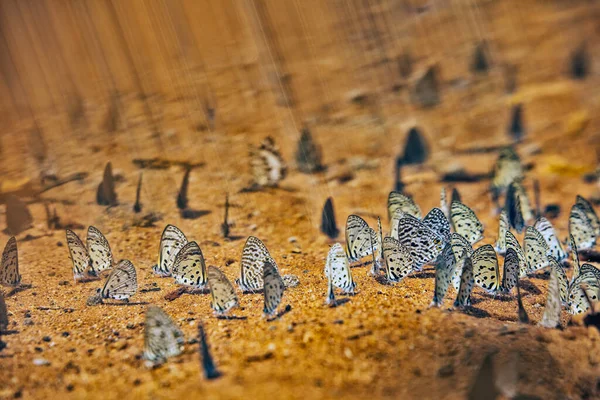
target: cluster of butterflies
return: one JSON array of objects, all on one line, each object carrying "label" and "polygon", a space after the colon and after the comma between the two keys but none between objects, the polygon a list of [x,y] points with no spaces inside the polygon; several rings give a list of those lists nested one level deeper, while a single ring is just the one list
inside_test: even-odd
[{"label": "cluster of butterflies", "polygon": [[[590,264],[580,265],[577,251],[593,248],[600,233],[600,222],[591,204],[580,195],[570,211],[568,245],[572,252],[573,274],[569,281],[563,265],[567,255],[549,220],[543,217],[538,218],[533,225],[525,226],[518,225],[517,232],[524,232],[522,247],[511,230],[512,226],[506,208],[500,213],[498,238],[494,246],[489,244],[473,248],[483,237],[484,228],[474,211],[457,199],[448,204],[444,187],[441,192],[441,207],[433,209],[423,218],[419,206],[408,196],[399,192],[391,192],[388,198],[390,234],[383,238],[381,222],[378,218],[378,232],[359,216],[350,214],[346,223],[346,249],[339,242],[329,249],[324,272],[328,279],[327,304],[336,305],[334,287],[346,294],[353,294],[356,288],[349,265],[371,255],[373,260],[372,274],[390,283],[399,282],[411,273],[422,270],[425,265],[433,265],[435,269],[435,287],[432,305],[441,307],[451,284],[457,292],[454,307],[469,307],[472,288],[477,285],[489,293],[507,295],[519,284],[519,280],[547,267],[551,269],[548,299],[542,325],[556,327],[560,321],[561,304],[572,314],[585,313],[600,297],[600,270]],[[517,200],[527,195],[522,187],[516,191]],[[501,275],[498,254],[505,255]],[[522,215],[522,205],[519,210],[512,213]],[[520,184],[509,183],[513,190]],[[518,201],[510,205],[519,206]]]},{"label": "cluster of butterflies", "polygon": [[[203,253],[196,241],[189,241],[183,232],[174,225],[167,225],[161,236],[159,248],[158,262],[152,269],[157,276],[174,278],[175,283],[187,291],[196,292],[210,291],[212,298],[211,306],[217,315],[222,315],[239,306],[238,297],[233,285],[219,268],[212,266],[207,267]],[[97,279],[104,271],[111,270],[102,289],[98,289],[98,294],[89,300],[87,304],[96,304],[104,299],[127,300],[137,292],[137,280],[135,268],[129,260],[122,260],[113,268],[114,262],[109,242],[97,228],[90,226],[88,229],[86,246],[72,230],[66,230],[67,242],[73,265],[74,279],[78,281]],[[264,291],[264,313],[268,318],[274,315],[280,303],[286,286],[295,286],[299,283],[294,275],[280,276],[277,264],[262,241],[254,236],[249,236],[242,252],[240,277],[236,282],[243,292],[254,293]]]}]

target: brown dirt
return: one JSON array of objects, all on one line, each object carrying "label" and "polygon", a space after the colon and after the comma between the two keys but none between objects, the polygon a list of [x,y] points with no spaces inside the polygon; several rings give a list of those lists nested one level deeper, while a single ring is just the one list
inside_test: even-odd
[{"label": "brown dirt", "polygon": [[[137,94],[121,87],[128,126],[111,135],[102,131],[106,110],[94,102],[88,109],[89,128],[66,133],[67,115],[53,112],[41,99],[39,115],[53,168],[62,176],[82,170],[91,173],[88,179],[47,192],[45,198],[74,201],[75,205],[57,205],[62,220],[95,225],[108,237],[116,258],[129,258],[137,268],[140,288],[156,283],[161,291],[136,294],[132,300],[144,304],[85,306],[86,299],[101,283],[74,284],[63,231],[47,232],[43,205],[31,205],[36,227],[18,237],[21,274],[33,286],[6,299],[15,334],[1,337],[9,346],[0,353],[0,397],[38,398],[173,398],[177,397],[246,398],[464,398],[485,355],[497,350],[499,362],[516,350],[519,354],[519,392],[546,399],[599,398],[600,335],[594,328],[569,327],[562,331],[518,324],[516,301],[495,299],[475,289],[471,311],[429,309],[433,288],[431,274],[407,278],[396,286],[381,285],[368,275],[368,268],[353,269],[359,292],[347,303],[333,310],[324,306],[326,283],[322,270],[329,243],[318,231],[321,206],[332,195],[340,229],[349,213],[360,213],[373,225],[375,215],[387,216],[386,197],[392,186],[393,164],[411,122],[421,125],[432,146],[433,157],[426,167],[408,169],[403,174],[410,192],[424,211],[439,204],[440,185],[434,172],[457,162],[476,173],[490,170],[496,155],[455,156],[454,149],[505,142],[510,104],[524,102],[528,140],[518,148],[524,160],[536,163],[528,177],[540,179],[543,204],[560,203],[563,213],[553,222],[561,237],[566,237],[568,210],[576,194],[595,195],[596,187],[582,183],[581,174],[595,169],[599,122],[598,72],[578,83],[566,75],[568,55],[582,38],[589,38],[589,53],[598,60],[596,7],[584,2],[482,2],[472,9],[460,0],[410,20],[427,37],[409,41],[419,68],[436,59],[443,66],[443,104],[431,110],[414,109],[404,88],[399,94],[380,91],[381,69],[366,69],[365,63],[376,58],[330,50],[334,44],[324,39],[333,26],[323,27],[310,53],[320,66],[308,72],[300,57],[291,57],[295,44],[283,21],[277,29],[289,40],[279,45],[287,51],[286,71],[294,77],[299,105],[291,111],[276,104],[270,83],[242,75],[250,89],[255,83],[261,90],[246,94],[229,64],[209,70],[217,101],[219,118],[216,131],[190,129],[190,104],[170,91],[149,99],[154,108],[162,111],[160,136],[151,135]],[[218,320],[211,315],[209,295],[185,295],[170,303],[163,296],[176,288],[172,281],[152,275],[161,231],[166,223],[174,223],[200,244],[209,265],[218,265],[232,281],[239,273],[239,259],[245,238],[252,234],[264,240],[283,272],[299,275],[301,285],[286,292],[284,300],[293,310],[273,323],[262,319],[262,295],[240,295],[242,310],[235,312],[248,320]],[[269,134],[275,136],[291,166],[301,121],[310,121],[330,171],[322,176],[301,175],[294,168],[280,189],[254,193],[238,193],[249,181],[247,147]],[[141,361],[145,304],[157,304],[173,317],[190,340],[196,336],[196,323],[203,321],[216,363],[225,375],[212,383],[202,379],[196,344],[188,344],[184,353],[156,370],[146,370]],[[184,170],[144,171],[143,210],[162,213],[162,220],[153,228],[134,228],[131,209],[139,172],[130,159],[159,156],[207,163],[191,173],[190,206],[211,212],[196,220],[181,220],[175,207],[175,195]],[[39,168],[31,159],[26,139],[31,120],[14,120],[2,135],[2,177],[36,176]],[[486,190],[489,182],[457,185],[465,203],[475,209],[486,227],[484,243],[493,243],[498,228]],[[108,210],[94,204],[96,188],[108,159],[125,180],[116,187],[122,205]],[[469,56],[482,28],[491,41],[495,63],[489,76],[474,78],[468,70]],[[523,301],[533,323],[541,320],[548,278],[541,274],[525,286]],[[346,168],[353,156],[375,161],[376,168],[360,170],[348,183],[325,182],[324,176]],[[502,71],[506,62],[519,65],[519,89],[514,95],[504,95]],[[225,192],[230,193],[232,233],[242,239],[224,241],[219,234]],[[366,107],[349,103],[350,91],[373,95],[376,103]],[[226,57],[209,42],[208,60]],[[273,15],[286,15],[277,2],[270,2]],[[466,88],[451,84],[457,77],[466,79]],[[33,359],[47,359],[51,365],[35,366]],[[265,72],[248,61],[257,77]],[[541,149],[539,154],[530,155],[531,144]],[[319,99],[318,88],[327,92],[327,99]],[[253,53],[234,62],[237,68]],[[323,116],[326,100],[331,111]],[[0,232],[0,244],[9,238]]]}]

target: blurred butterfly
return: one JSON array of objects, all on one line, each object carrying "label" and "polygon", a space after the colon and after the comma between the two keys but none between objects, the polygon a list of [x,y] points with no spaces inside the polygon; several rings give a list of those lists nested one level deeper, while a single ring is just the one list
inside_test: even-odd
[{"label": "blurred butterfly", "polygon": [[518,196],[520,203],[520,210],[524,221],[527,222],[533,220],[533,210],[527,192],[524,187],[521,178],[512,182],[510,186],[509,190],[512,188]]},{"label": "blurred butterfly", "polygon": [[584,212],[590,221],[590,223],[595,232],[596,237],[600,236],[600,221],[591,203],[586,199],[579,195],[576,195],[576,204],[578,204]]},{"label": "blurred butterfly", "polygon": [[413,262],[413,268],[417,270],[421,270],[423,266],[436,260],[438,256],[442,251],[444,246],[443,238],[438,234],[422,222],[414,217],[408,215],[399,221],[398,226],[398,240],[401,245],[404,246],[410,255]]},{"label": "blurred butterfly", "polygon": [[452,284],[456,291],[459,290],[463,264],[463,258],[467,257],[471,257],[473,253],[473,249],[470,243],[462,236],[455,232],[451,234],[451,238],[450,242],[455,259],[456,262],[456,266],[453,278],[452,279]]},{"label": "blurred butterfly", "polygon": [[471,302],[470,297],[474,282],[474,278],[473,267],[472,261],[470,257],[466,257],[461,260],[463,264],[460,285],[458,292],[458,295],[454,303],[454,307],[463,307],[470,306]]},{"label": "blurred butterfly", "polygon": [[277,265],[271,256],[268,250],[262,241],[256,237],[251,236],[247,239],[242,252],[240,277],[235,281],[243,292],[255,292],[263,289],[263,266],[266,261],[277,269]]},{"label": "blurred butterfly", "polygon": [[442,186],[440,193],[440,208],[448,220],[450,219],[450,212],[448,204],[446,188]]},{"label": "blurred butterfly", "polygon": [[372,250],[373,259],[372,268],[370,272],[374,276],[378,276],[382,264],[383,252],[383,238],[381,221],[379,217],[377,219],[378,228],[377,235],[377,240],[376,244],[372,242],[372,246],[374,246]]},{"label": "blurred butterfly", "polygon": [[418,205],[414,201],[413,199],[400,192],[394,191],[389,193],[388,200],[388,216],[390,221],[396,210],[399,210],[406,214],[411,215],[418,219],[421,219],[421,211]]},{"label": "blurred butterfly", "polygon": [[250,161],[254,182],[258,187],[275,187],[287,176],[287,167],[272,137],[266,137],[259,147],[250,146]]},{"label": "blurred butterfly", "polygon": [[73,264],[74,280],[79,280],[88,277],[96,277],[103,271],[111,268],[113,264],[113,255],[109,244],[107,240],[101,232],[97,228],[90,226],[87,232],[87,247],[83,245],[83,241],[72,231],[66,228],[66,235],[67,243]]},{"label": "blurred butterfly", "polygon": [[221,270],[213,266],[208,266],[208,283],[212,298],[211,307],[215,312],[217,314],[224,314],[233,308],[238,306],[238,299],[233,286]]},{"label": "blurred butterfly", "polygon": [[451,221],[455,232],[459,234],[469,241],[472,245],[483,239],[484,228],[474,212],[468,207],[462,203],[455,201],[451,205]]},{"label": "blurred butterfly", "polygon": [[504,255],[506,252],[506,243],[505,239],[506,233],[509,229],[509,224],[507,215],[505,210],[502,210],[499,217],[499,222],[498,237],[496,242],[495,247],[496,252],[500,255]]},{"label": "blurred butterfly", "polygon": [[567,254],[564,250],[560,242],[557,238],[554,228],[549,220],[544,217],[540,217],[534,224],[534,228],[537,229],[544,239],[548,246],[550,251],[549,255],[551,256],[559,262],[560,262],[567,258]]},{"label": "blurred butterfly", "polygon": [[490,293],[496,292],[500,287],[500,275],[498,262],[496,253],[492,245],[488,244],[480,247],[473,252],[471,259],[474,277],[474,283]]},{"label": "blurred butterfly", "polygon": [[4,248],[2,255],[2,260],[0,272],[0,283],[5,286],[10,286],[15,287],[20,285],[21,281],[21,275],[19,274],[18,257],[18,250],[16,238],[14,236],[9,239]]},{"label": "blurred butterfly", "polygon": [[378,249],[378,240],[376,232],[360,217],[356,215],[349,215],[346,224],[346,241],[348,258],[350,262],[355,262],[371,254]]},{"label": "blurred butterfly", "polygon": [[507,249],[504,259],[503,272],[502,283],[500,291],[504,293],[508,293],[517,285],[519,277],[519,273],[520,267],[518,254],[513,247]]},{"label": "blurred butterfly", "polygon": [[493,195],[496,197],[505,192],[512,181],[523,179],[524,174],[520,158],[513,147],[507,147],[500,152],[494,167],[491,186]]},{"label": "blurred butterfly", "polygon": [[596,231],[592,224],[592,223],[586,212],[585,208],[581,204],[577,203],[572,206],[569,217],[569,234],[572,235],[577,251],[590,249],[595,246],[597,238]]},{"label": "blurred butterfly", "polygon": [[550,271],[550,280],[548,283],[548,295],[546,298],[546,306],[544,309],[544,314],[538,325],[542,326],[545,328],[555,328],[560,325],[560,312],[562,308],[560,296],[560,289],[558,279],[558,272],[553,267]]},{"label": "blurred butterfly", "polygon": [[549,260],[548,255],[550,250],[546,242],[540,232],[532,226],[528,226],[525,231],[523,248],[527,265],[527,273],[530,274],[549,265]]},{"label": "blurred butterfly", "polygon": [[570,282],[572,283],[575,278],[579,275],[580,271],[580,265],[577,248],[574,239],[572,235],[569,235],[569,239],[568,241],[571,252],[573,271],[572,276]]},{"label": "blurred butterfly", "polygon": [[385,264],[385,274],[388,282],[399,282],[405,277],[413,271],[414,265],[408,250],[397,240],[391,237],[386,237],[383,241],[383,256]]},{"label": "blurred butterfly", "polygon": [[451,243],[447,243],[443,250],[438,262],[435,267],[435,282],[434,297],[432,302],[432,306],[441,307],[445,296],[452,279],[457,263],[453,252]]},{"label": "blurred butterfly", "polygon": [[504,211],[506,212],[508,223],[509,221],[509,227],[511,227],[521,234],[525,226],[525,219],[523,214],[522,205],[522,199],[515,185],[511,184],[507,193],[505,197],[505,202]]},{"label": "blurred butterfly", "polygon": [[265,260],[263,268],[264,294],[264,307],[263,311],[266,317],[272,316],[276,311],[281,301],[285,288],[284,283],[276,267],[271,263]]},{"label": "blurred butterfly", "polygon": [[100,293],[102,299],[110,299],[121,300],[128,302],[130,297],[136,293],[137,289],[137,280],[136,271],[130,260],[121,260],[113,269],[107,279]]},{"label": "blurred butterfly", "polygon": [[182,285],[196,289],[200,289],[204,288],[207,282],[207,276],[205,262],[201,249],[195,241],[187,243],[177,254],[172,266],[171,273],[177,284]]},{"label": "blurred butterfly", "polygon": [[5,296],[4,292],[0,289],[0,332],[4,331],[7,329],[9,324],[8,313],[7,307],[5,301]]},{"label": "blurred butterfly", "polygon": [[162,232],[159,248],[159,253],[158,264],[153,267],[153,272],[162,277],[166,277],[171,276],[171,269],[178,253],[188,242],[186,237],[180,229],[173,225],[168,224]]},{"label": "blurred butterfly", "polygon": [[568,291],[568,312],[574,315],[580,314],[586,312],[591,307],[590,300],[598,301],[600,294],[600,283],[592,271],[587,271],[579,274],[570,287]]},{"label": "blurred butterfly", "polygon": [[331,285],[341,289],[344,293],[353,294],[357,284],[354,282],[347,257],[340,243],[336,243],[329,250],[324,271],[325,274]]},{"label": "blurred butterfly", "polygon": [[567,305],[568,290],[569,282],[567,278],[566,274],[561,264],[554,258],[550,256],[549,258],[551,270],[550,272],[555,271],[558,284],[560,301],[564,304]]},{"label": "blurred butterfly", "polygon": [[149,367],[156,366],[166,362],[167,359],[181,354],[185,339],[181,330],[161,308],[152,305],[146,310],[144,337],[144,348],[143,357]]}]

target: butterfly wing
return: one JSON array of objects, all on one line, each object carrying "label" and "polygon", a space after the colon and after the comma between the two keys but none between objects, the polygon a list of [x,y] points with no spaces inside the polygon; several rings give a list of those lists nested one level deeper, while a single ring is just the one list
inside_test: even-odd
[{"label": "butterfly wing", "polygon": [[419,270],[425,265],[436,260],[436,259],[443,249],[443,242],[442,238],[416,218],[408,216],[399,221],[398,226],[399,243],[407,249],[413,262],[413,268]]},{"label": "butterfly wing", "polygon": [[586,250],[594,247],[596,243],[596,232],[592,224],[583,207],[579,204],[575,204],[571,209],[569,217],[569,234],[573,236],[577,251],[578,250]]},{"label": "butterfly wing", "polygon": [[389,282],[399,282],[405,277],[413,271],[413,263],[409,253],[405,247],[401,245],[399,241],[390,237],[386,237],[383,241],[383,253],[386,269],[386,277]]},{"label": "butterfly wing", "polygon": [[508,248],[505,255],[503,268],[502,287],[502,292],[509,293],[516,285],[518,280],[520,267],[519,264],[519,258],[514,248]]},{"label": "butterfly wing", "polygon": [[528,266],[524,252],[516,237],[509,231],[507,231],[505,236],[507,252],[509,249],[513,249],[516,253],[519,266],[519,277],[526,277],[528,270]]},{"label": "butterfly wing", "polygon": [[574,315],[580,314],[586,312],[591,306],[588,299],[594,300],[598,300],[600,292],[600,284],[594,273],[589,271],[587,272],[582,272],[573,282],[568,291],[568,311]]},{"label": "butterfly wing", "polygon": [[515,183],[514,182],[509,185],[505,200],[505,205],[504,209],[506,212],[510,226],[516,230],[520,233],[522,232],[525,226],[525,220],[523,215],[522,206],[522,201]]},{"label": "butterfly wing", "polygon": [[187,238],[181,230],[175,226],[168,224],[162,232],[160,243],[158,264],[153,269],[155,274],[164,277],[170,276],[172,267],[178,252],[184,247],[187,242]]},{"label": "butterfly wing", "polygon": [[98,229],[93,226],[89,226],[87,234],[87,248],[89,256],[91,260],[90,267],[90,275],[96,276],[101,272],[112,267],[113,261],[113,257],[109,243],[105,237]]},{"label": "butterfly wing", "polygon": [[436,264],[435,271],[435,283],[434,298],[432,304],[437,307],[441,307],[448,288],[452,279],[457,264],[450,242],[444,248],[440,261]]},{"label": "butterfly wing", "polygon": [[162,309],[156,306],[149,306],[146,312],[144,338],[144,348],[143,357],[153,365],[162,364],[167,358],[179,355],[182,351],[185,339],[182,331]]},{"label": "butterfly wing", "polygon": [[391,226],[390,236],[396,239],[398,239],[398,224],[399,220],[408,216],[410,216],[399,209],[396,209],[393,214],[390,221],[390,228]]},{"label": "butterfly wing", "polygon": [[507,215],[505,210],[502,210],[499,217],[499,222],[498,237],[495,246],[497,253],[501,255],[505,254],[506,250],[506,243],[505,236],[506,238],[506,233],[509,229],[509,224]]},{"label": "butterfly wing", "polygon": [[452,280],[452,284],[456,291],[459,290],[463,264],[463,257],[472,257],[473,249],[471,245],[464,237],[459,234],[455,232],[451,234],[451,238],[450,242],[455,259],[456,263],[456,268]]},{"label": "butterfly wing", "polygon": [[575,241],[572,235],[569,235],[569,246],[571,250],[571,254],[573,266],[573,272],[571,280],[571,282],[579,275],[580,271],[580,264],[578,256],[577,247],[575,243]]},{"label": "butterfly wing", "polygon": [[340,289],[345,293],[354,293],[357,284],[354,282],[348,260],[341,244],[337,243],[330,248],[327,258],[325,270],[326,275],[331,281],[334,286]]},{"label": "butterfly wing", "polygon": [[18,286],[21,281],[21,275],[19,274],[18,261],[18,250],[16,238],[13,236],[8,241],[3,251],[1,268],[0,273],[0,284],[7,286]]},{"label": "butterfly wing", "polygon": [[524,239],[524,252],[528,267],[527,273],[531,273],[534,272],[549,265],[549,260],[548,255],[550,250],[546,242],[540,232],[532,226],[528,226],[526,229]]},{"label": "butterfly wing", "polygon": [[202,289],[207,284],[207,277],[205,261],[201,249],[195,241],[187,243],[178,253],[172,266],[171,273],[177,284],[191,287],[195,289]]},{"label": "butterfly wing", "polygon": [[253,173],[255,183],[260,186],[277,186],[279,182],[285,178],[287,174],[287,167],[274,141],[271,137],[267,137],[258,148],[250,148],[252,174]]},{"label": "butterfly wing", "polygon": [[487,291],[491,293],[496,292],[500,287],[500,280],[499,267],[496,253],[492,245],[487,244],[474,251],[472,257],[471,256],[475,284]]},{"label": "butterfly wing", "polygon": [[454,200],[451,205],[451,219],[454,231],[467,239],[472,244],[474,244],[483,238],[484,227],[472,210],[464,204]]},{"label": "butterfly wing", "polygon": [[79,280],[85,277],[91,263],[91,259],[87,250],[80,238],[72,231],[66,228],[66,238],[73,266],[73,272],[75,280]]},{"label": "butterfly wing", "polygon": [[394,214],[396,210],[399,210],[406,214],[413,216],[418,219],[421,219],[421,211],[418,205],[414,202],[412,198],[400,192],[394,191],[389,193],[388,200],[388,215],[390,220]]},{"label": "butterfly wing", "polygon": [[470,257],[465,257],[462,261],[464,265],[463,265],[462,269],[461,280],[457,298],[454,303],[454,307],[465,307],[471,305],[470,296],[474,282],[473,266],[472,261]]},{"label": "butterfly wing", "polygon": [[278,267],[270,255],[268,250],[262,241],[254,236],[250,236],[246,242],[242,252],[241,265],[241,274],[238,280],[238,284],[243,291],[249,291],[254,292],[263,289],[263,265],[266,260],[276,268]]},{"label": "butterfly wing", "polygon": [[263,267],[264,295],[264,307],[263,311],[266,317],[272,316],[275,312],[281,301],[285,288],[284,283],[276,267],[266,260]]},{"label": "butterfly wing", "polygon": [[588,218],[593,229],[594,229],[596,237],[600,236],[600,221],[591,203],[586,199],[579,195],[576,196],[576,202],[584,212]]},{"label": "butterfly wing", "polygon": [[350,215],[347,220],[346,227],[346,238],[348,257],[350,262],[355,262],[366,256],[371,255],[373,251],[377,249],[377,234],[362,218],[356,215]]},{"label": "butterfly wing", "polygon": [[103,298],[109,298],[117,300],[127,300],[137,292],[137,279],[135,267],[133,265],[129,260],[121,260],[112,271],[107,280],[101,292]]},{"label": "butterfly wing", "polygon": [[450,224],[448,220],[441,209],[437,208],[433,208],[425,217],[422,221],[424,225],[428,227],[442,238],[444,244],[450,242]]},{"label": "butterfly wing", "polygon": [[442,186],[440,193],[440,208],[447,219],[449,220],[450,216],[450,212],[449,208],[448,203],[446,188]]},{"label": "butterfly wing", "polygon": [[567,258],[567,254],[564,250],[559,240],[557,239],[554,228],[549,220],[544,217],[540,217],[534,225],[534,228],[537,229],[544,239],[548,246],[550,251],[549,255],[555,258],[559,262]]},{"label": "butterfly wing", "polygon": [[218,314],[223,314],[227,312],[238,305],[238,299],[233,286],[222,271],[215,267],[209,265],[208,270],[208,283],[212,298],[211,308]]},{"label": "butterfly wing", "polygon": [[565,272],[563,268],[559,262],[555,259],[553,257],[549,257],[550,264],[551,268],[551,274],[553,269],[556,274],[556,277],[558,284],[560,301],[564,304],[567,305],[568,289],[568,280]]}]

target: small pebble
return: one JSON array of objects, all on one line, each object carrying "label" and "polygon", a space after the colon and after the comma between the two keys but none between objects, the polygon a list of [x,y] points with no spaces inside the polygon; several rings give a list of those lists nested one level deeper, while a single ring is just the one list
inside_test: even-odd
[{"label": "small pebble", "polygon": [[454,375],[454,368],[452,364],[446,364],[439,369],[437,373],[438,377],[444,378],[447,377]]},{"label": "small pebble", "polygon": [[50,336],[45,336],[41,339],[45,342],[50,342],[52,340]]},{"label": "small pebble", "polygon": [[37,366],[46,366],[50,365],[50,362],[48,360],[41,358],[37,358],[33,360],[33,364]]},{"label": "small pebble", "polygon": [[23,324],[27,326],[31,326],[35,324],[34,323],[30,318],[25,318],[23,322]]}]

